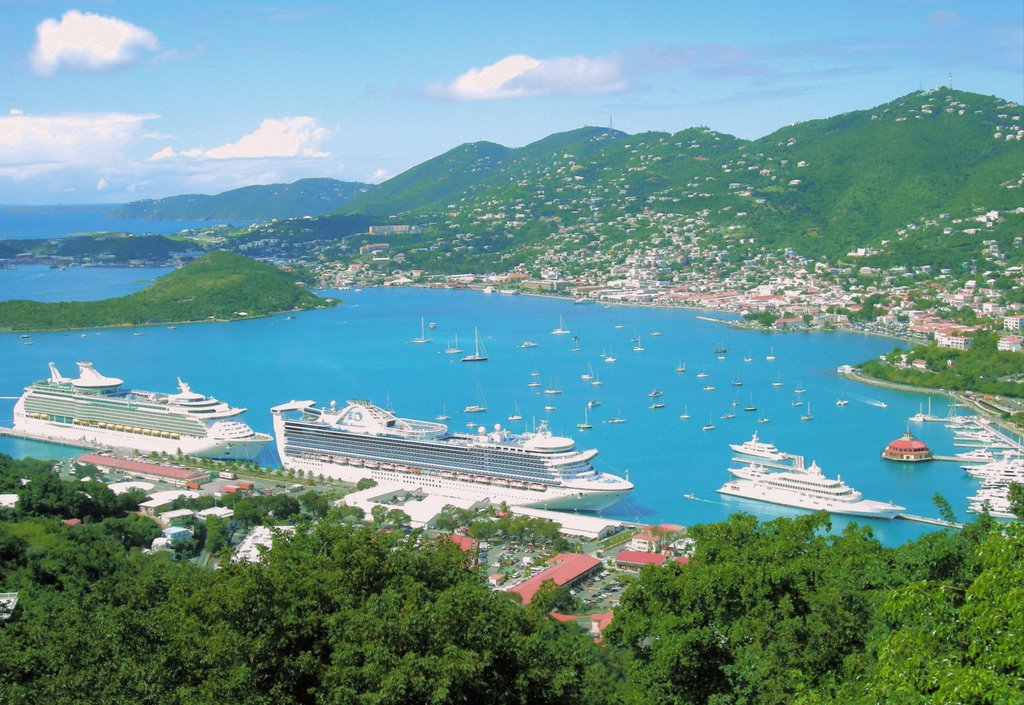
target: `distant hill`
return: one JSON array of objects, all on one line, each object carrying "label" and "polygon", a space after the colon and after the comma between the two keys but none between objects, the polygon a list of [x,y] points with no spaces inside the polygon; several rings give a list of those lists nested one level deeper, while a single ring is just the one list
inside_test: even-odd
[{"label": "distant hill", "polygon": [[329,305],[327,301],[311,293],[298,283],[295,275],[241,255],[222,251],[214,251],[161,278],[148,287],[131,295],[98,301],[46,303],[18,300],[0,302],[0,329],[27,331],[165,323],[179,323],[212,320],[237,320],[292,310],[313,308]]},{"label": "distant hill", "polygon": [[[970,260],[982,246],[966,227],[949,227],[991,210],[1012,214],[1023,203],[1024,148],[1021,107],[995,97],[945,89],[912,93],[877,107],[789,126],[751,142],[701,127],[674,133],[655,132],[630,135],[596,126],[560,133],[515,150],[486,142],[463,145],[417,166],[350,200],[337,213],[400,217],[402,221],[439,224],[424,240],[450,230],[472,235],[472,247],[457,243],[468,268],[475,256],[485,268],[516,261],[522,244],[556,247],[567,237],[643,243],[665,235],[665,225],[657,226],[649,214],[672,216],[674,230],[687,230],[705,242],[774,248],[789,247],[808,257],[836,257],[860,247],[885,248],[880,257],[925,264],[937,253],[949,261]],[[427,254],[416,255],[415,264],[429,268],[447,255],[439,242],[434,263]],[[1007,239],[1013,223],[988,233],[991,239]]]},{"label": "distant hill", "polygon": [[357,194],[372,189],[372,185],[356,182],[345,182],[327,178],[307,178],[288,184],[255,185],[232,190],[215,195],[190,194],[131,202],[110,211],[108,217],[154,220],[218,220],[263,222],[268,220],[322,215],[331,212]]}]

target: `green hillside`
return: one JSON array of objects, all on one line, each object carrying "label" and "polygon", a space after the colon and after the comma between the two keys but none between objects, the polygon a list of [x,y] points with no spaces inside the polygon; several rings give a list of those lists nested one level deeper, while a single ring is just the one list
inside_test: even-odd
[{"label": "green hillside", "polygon": [[[553,135],[516,150],[489,143],[466,144],[420,165],[347,202],[338,212],[388,216],[423,225],[421,236],[394,242],[409,264],[436,271],[504,269],[536,258],[541,253],[576,250],[607,253],[629,240],[636,247],[654,244],[667,233],[685,233],[701,242],[743,252],[788,247],[810,258],[837,258],[856,248],[872,248],[880,263],[893,259],[942,267],[977,257],[986,240],[996,240],[1004,253],[1020,232],[1021,181],[1024,171],[1021,107],[994,97],[945,89],[912,93],[875,108],[789,126],[752,142],[701,127],[670,134],[655,132],[634,135],[593,127]],[[1001,214],[981,238],[965,223],[990,210]],[[458,241],[445,241],[455,231]]]},{"label": "green hillside", "polygon": [[214,251],[161,278],[150,286],[131,295],[98,301],[45,303],[22,300],[0,301],[0,330],[45,330],[215,320],[235,320],[273,314],[288,310],[313,308],[330,304],[299,285],[295,276],[269,265],[230,252]]},{"label": "green hillside", "polygon": [[107,215],[112,218],[129,218],[153,220],[236,220],[259,222],[274,219],[321,215],[333,211],[352,197],[373,187],[367,184],[355,182],[345,182],[327,178],[307,178],[288,184],[255,185],[232,190],[215,195],[192,194],[136,201],[114,209]]}]

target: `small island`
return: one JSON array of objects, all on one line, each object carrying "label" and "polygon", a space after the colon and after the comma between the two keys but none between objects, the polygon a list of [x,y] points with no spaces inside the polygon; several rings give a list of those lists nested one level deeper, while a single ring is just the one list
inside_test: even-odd
[{"label": "small island", "polygon": [[244,256],[224,251],[213,251],[162,277],[147,288],[129,295],[97,301],[78,301],[47,303],[24,300],[0,301],[0,330],[32,331],[195,322],[212,320],[227,321],[266,316],[286,311],[316,308],[337,304],[336,300],[321,298],[307,290],[296,274]]}]

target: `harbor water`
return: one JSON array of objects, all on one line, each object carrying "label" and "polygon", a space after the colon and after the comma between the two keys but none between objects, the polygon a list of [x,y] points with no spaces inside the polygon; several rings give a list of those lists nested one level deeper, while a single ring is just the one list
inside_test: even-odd
[{"label": "harbor water", "polygon": [[[903,505],[911,515],[938,516],[932,497],[938,493],[950,501],[959,520],[970,520],[966,499],[978,485],[955,463],[938,461],[911,465],[882,460],[881,451],[908,428],[939,454],[953,455],[953,433],[941,423],[908,424],[907,419],[929,403],[925,395],[866,386],[843,378],[835,370],[890,351],[896,343],[888,339],[848,333],[761,333],[702,319],[697,312],[679,309],[577,305],[561,299],[459,290],[396,288],[323,292],[345,300],[340,307],[238,322],[42,333],[0,335],[4,363],[0,375],[0,424],[10,426],[14,401],[28,383],[47,376],[47,362],[54,361],[64,375],[75,374],[74,361],[90,360],[102,373],[123,378],[127,387],[172,392],[179,376],[196,390],[249,409],[245,419],[256,430],[272,433],[269,407],[290,400],[311,399],[323,404],[366,398],[404,417],[430,419],[445,412],[454,431],[500,424],[516,431],[546,423],[554,433],[574,437],[581,448],[598,448],[597,468],[628,476],[637,489],[604,515],[636,522],[705,523],[742,511],[767,519],[800,514],[799,510],[718,495],[734,455],[728,444],[744,442],[755,432],[784,451],[817,461],[827,476],[839,476],[867,498]],[[85,270],[68,269],[38,280],[40,287],[12,294],[8,272],[0,272],[0,296],[49,299],[50,286],[70,292]],[[907,521],[861,519],[889,546],[937,528]],[[17,456],[67,457],[76,450],[0,437],[0,451]],[[105,270],[122,293],[144,286],[122,270]],[[474,349],[474,327],[489,361],[469,365],[460,359]],[[931,414],[944,417],[949,411],[945,397],[931,397]],[[411,344],[421,333],[421,317],[431,343]],[[486,405],[487,413],[463,414],[467,405]],[[276,454],[268,448],[261,461],[276,465]],[[586,412],[593,429],[577,430]],[[833,516],[837,531],[852,519]],[[464,354],[446,354],[457,340]],[[570,334],[553,335],[561,320]],[[506,420],[518,408],[524,421]]]}]

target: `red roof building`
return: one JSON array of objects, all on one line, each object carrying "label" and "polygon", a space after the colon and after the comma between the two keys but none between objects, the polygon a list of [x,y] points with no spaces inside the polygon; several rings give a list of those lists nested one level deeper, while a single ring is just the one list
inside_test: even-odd
[{"label": "red roof building", "polygon": [[583,579],[602,565],[600,561],[592,556],[581,554],[562,553],[555,556],[548,561],[553,564],[539,573],[529,578],[510,590],[519,596],[523,604],[528,604],[544,582],[551,579],[558,586],[564,586],[573,584]]},{"label": "red roof building", "polygon": [[153,463],[130,460],[116,457],[94,454],[83,454],[77,458],[77,462],[92,464],[100,468],[114,469],[129,473],[145,476],[158,480],[183,482],[204,476],[193,469],[173,467]]},{"label": "red roof building", "polygon": [[628,550],[624,549],[618,553],[615,559],[615,563],[621,567],[639,568],[645,565],[660,565],[664,563],[667,557],[663,554]]},{"label": "red roof building", "polygon": [[882,453],[882,458],[900,462],[918,462],[927,461],[933,459],[933,453],[925,443],[915,438],[908,430],[901,438],[891,442]]}]

